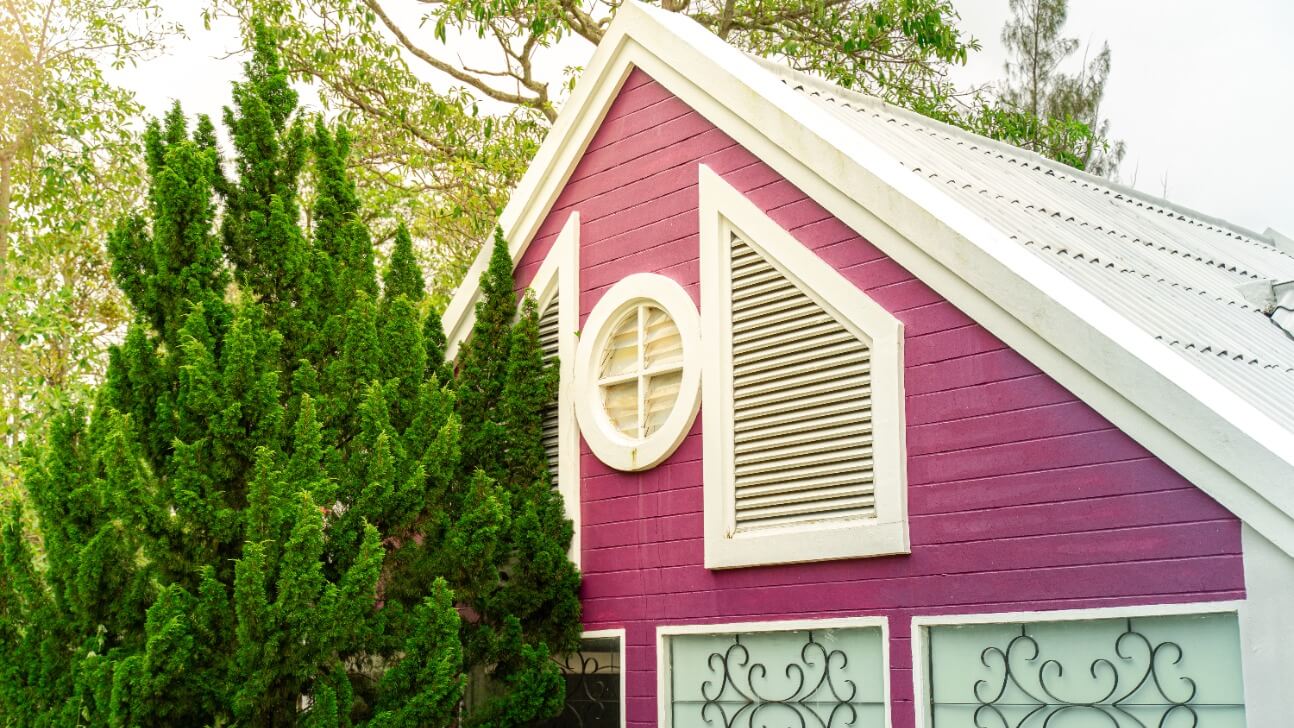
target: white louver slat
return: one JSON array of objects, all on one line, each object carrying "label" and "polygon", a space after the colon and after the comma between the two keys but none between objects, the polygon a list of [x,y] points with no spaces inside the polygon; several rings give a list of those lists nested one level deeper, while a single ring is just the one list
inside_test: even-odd
[{"label": "white louver slat", "polygon": [[815,522],[876,517],[872,443],[871,360],[869,347],[743,240],[731,237],[734,488],[737,531]]},{"label": "white louver slat", "polygon": [[[542,440],[548,463],[551,485],[556,488],[559,484],[559,406],[557,396],[543,409],[543,431]],[[559,315],[560,303],[559,296],[555,293],[540,317],[539,324],[539,337],[545,363],[551,365],[556,362],[559,350]]]}]

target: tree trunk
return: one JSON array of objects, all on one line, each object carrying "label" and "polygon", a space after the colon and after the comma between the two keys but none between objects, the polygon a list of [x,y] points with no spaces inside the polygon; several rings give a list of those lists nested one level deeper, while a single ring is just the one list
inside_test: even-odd
[{"label": "tree trunk", "polygon": [[[6,377],[6,381],[0,384],[0,449],[9,449],[17,445],[14,439],[15,423],[9,418],[16,417],[15,371],[13,365],[9,327],[3,326],[0,331],[0,372]],[[11,226],[12,171],[15,154],[11,149],[0,153],[0,304],[5,304],[10,294],[8,276],[9,235]],[[7,491],[9,483],[0,483]],[[0,322],[5,318],[0,314]],[[0,471],[0,476],[8,477]]]},{"label": "tree trunk", "polygon": [[11,149],[0,154],[0,291],[5,291],[8,281],[9,234],[11,225],[10,205],[11,201],[12,169],[15,155]]}]

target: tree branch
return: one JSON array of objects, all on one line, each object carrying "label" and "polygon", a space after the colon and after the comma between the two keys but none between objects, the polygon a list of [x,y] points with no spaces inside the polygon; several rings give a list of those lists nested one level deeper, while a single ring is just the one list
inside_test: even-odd
[{"label": "tree branch", "polygon": [[[529,98],[519,94],[506,92],[489,85],[477,77],[463,71],[453,65],[436,58],[417,46],[389,16],[384,10],[378,0],[363,0],[365,6],[369,8],[395,37],[401,46],[420,60],[437,70],[480,91],[490,98],[506,103],[536,108],[548,116],[552,112],[537,105],[538,99]],[[551,114],[550,121],[555,118],[555,114]]]}]

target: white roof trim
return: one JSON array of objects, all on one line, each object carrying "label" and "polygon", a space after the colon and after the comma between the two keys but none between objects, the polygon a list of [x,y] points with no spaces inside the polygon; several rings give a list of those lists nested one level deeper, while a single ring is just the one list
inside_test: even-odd
[{"label": "white roof trim", "polygon": [[[634,66],[643,70],[877,246],[1288,553],[1294,553],[1294,436],[1111,308],[1105,302],[1023,248],[924,179],[910,173],[895,158],[785,84],[776,75],[687,18],[626,0],[500,219],[514,258],[518,260],[564,185],[623,82]],[[478,280],[490,253],[484,249],[444,314],[451,355],[472,326]]]}]

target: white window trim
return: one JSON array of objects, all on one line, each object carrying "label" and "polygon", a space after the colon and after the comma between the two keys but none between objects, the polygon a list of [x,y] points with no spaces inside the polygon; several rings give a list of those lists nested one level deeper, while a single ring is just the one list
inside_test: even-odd
[{"label": "white window trim", "polygon": [[619,639],[619,725],[623,728],[627,727],[626,708],[627,701],[625,692],[627,668],[626,659],[627,652],[626,637],[626,628],[616,628],[584,631],[581,635],[582,639],[607,638],[614,637]]},{"label": "white window trim", "polygon": [[574,364],[578,340],[580,298],[579,281],[579,213],[572,211],[529,285],[541,314],[556,294],[560,294],[558,355],[559,359],[558,416],[558,471],[559,491],[563,499],[566,515],[573,523],[573,535],[568,556],[578,569],[581,562],[580,444],[574,409]]},{"label": "white window trim", "polygon": [[808,630],[860,628],[880,627],[882,655],[882,696],[884,708],[884,726],[892,726],[891,703],[890,641],[889,618],[884,616],[863,616],[859,617],[719,623],[711,624],[659,625],[656,629],[657,718],[660,728],[672,728],[669,720],[671,703],[667,641],[669,637],[680,635],[703,635],[746,634],[760,632],[778,632]]},{"label": "white window trim", "polygon": [[[702,338],[706,347],[703,363],[705,423],[703,432],[704,478],[705,566],[716,569],[910,553],[907,518],[906,433],[903,386],[903,325],[704,164],[699,166]],[[731,340],[731,266],[729,236],[734,232],[871,346],[873,424],[876,518],[865,521],[826,525],[800,524],[760,532],[734,535],[733,394]]]},{"label": "white window trim", "polygon": [[1294,691],[1289,689],[1294,683],[1294,639],[1290,638],[1289,618],[1294,612],[1294,559],[1248,524],[1242,524],[1242,544],[1246,597],[1241,615],[1242,661],[1245,684],[1246,714],[1248,725],[1258,728],[1285,724],[1294,713]]},{"label": "white window trim", "polygon": [[[928,655],[929,631],[930,627],[987,624],[1042,623],[1068,621],[1086,621],[1125,618],[1182,616],[1216,614],[1238,614],[1242,646],[1245,620],[1245,604],[1236,600],[1176,604],[1138,605],[1100,608],[957,615],[917,616],[912,618],[910,631],[912,651],[913,701],[916,717],[915,728],[929,728],[932,724],[928,679],[929,666]],[[1248,701],[1248,686],[1251,676],[1247,674],[1243,676]]]},{"label": "white window trim", "polygon": [[[699,407],[699,391],[701,376],[701,348],[699,315],[692,299],[680,284],[665,276],[652,273],[636,273],[623,278],[606,291],[588,316],[575,356],[575,410],[580,430],[593,453],[605,464],[618,470],[631,472],[649,469],[661,463],[675,451],[690,430]],[[678,329],[682,348],[682,375],[677,399],[673,408],[659,428],[645,438],[631,439],[619,432],[606,415],[598,388],[597,366],[603,349],[624,312],[643,303],[658,306],[671,318]]]}]

